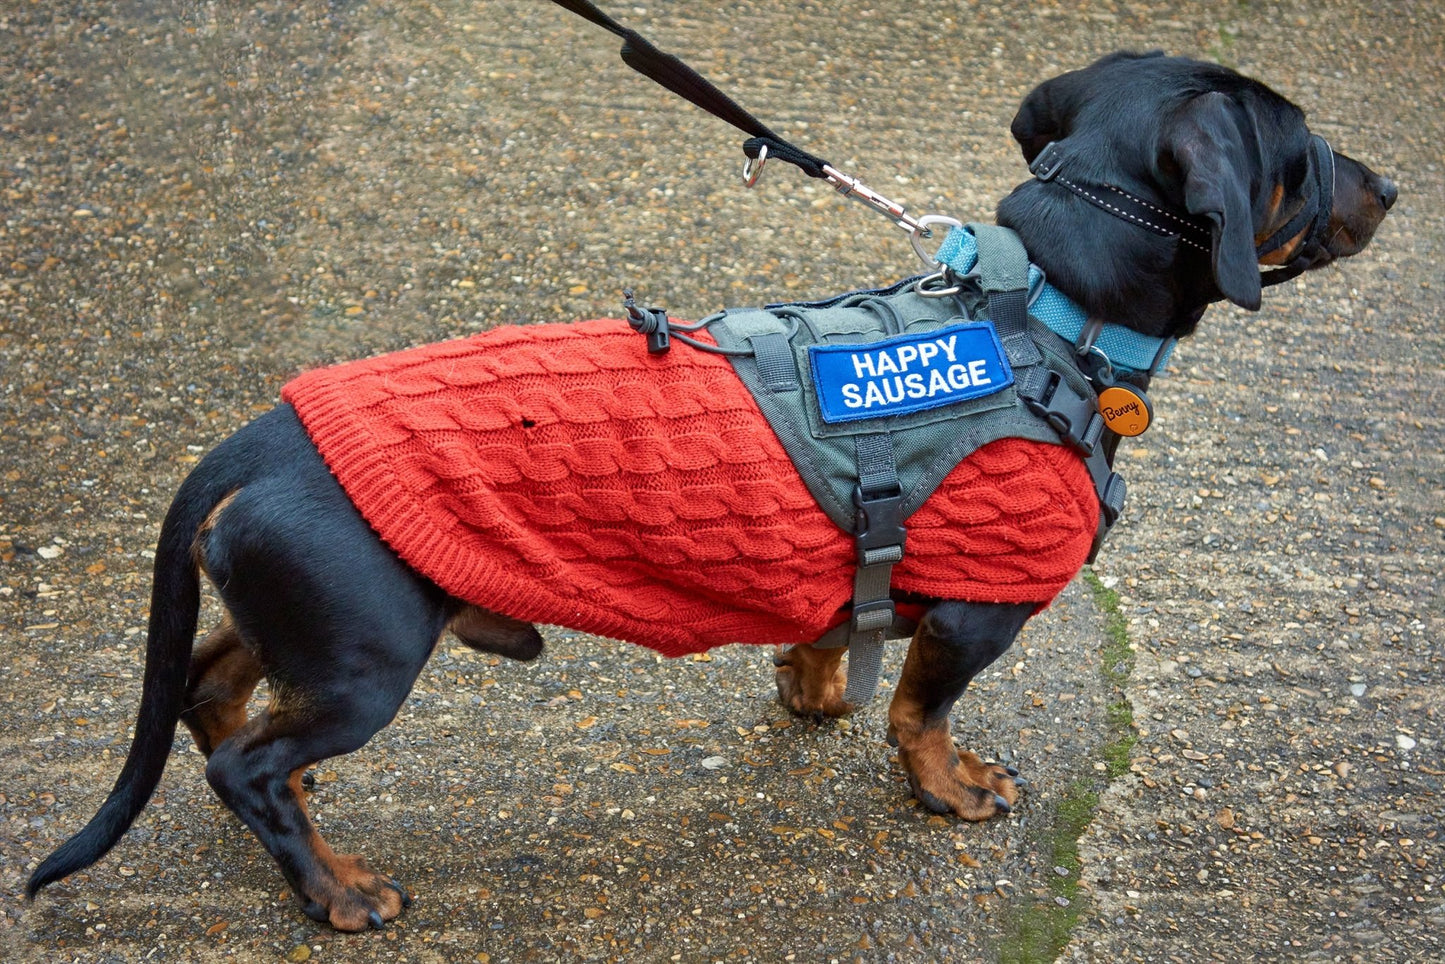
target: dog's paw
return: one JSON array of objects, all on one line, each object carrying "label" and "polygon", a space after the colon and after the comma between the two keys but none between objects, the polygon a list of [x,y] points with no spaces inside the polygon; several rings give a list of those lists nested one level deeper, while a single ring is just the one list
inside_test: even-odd
[{"label": "dog's paw", "polygon": [[1013,768],[985,763],[973,753],[957,753],[946,731],[936,731],[899,744],[899,757],[907,772],[913,794],[926,809],[939,814],[952,814],[966,820],[981,821],[1010,813],[1017,803],[1025,783]]},{"label": "dog's paw", "polygon": [[846,683],[846,672],[841,664],[844,648],[819,650],[809,645],[779,648],[774,657],[775,679],[780,702],[793,714],[819,722],[849,715],[856,707],[843,699]]},{"label": "dog's paw", "polygon": [[411,905],[411,897],[402,885],[389,876],[373,871],[362,857],[333,855],[326,865],[332,879],[324,886],[317,888],[318,893],[302,895],[305,915],[321,923],[328,923],[337,930],[350,932],[371,929],[380,929]]}]

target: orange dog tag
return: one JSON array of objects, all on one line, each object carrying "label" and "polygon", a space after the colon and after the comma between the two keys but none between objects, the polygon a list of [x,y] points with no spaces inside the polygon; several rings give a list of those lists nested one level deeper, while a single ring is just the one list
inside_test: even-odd
[{"label": "orange dog tag", "polygon": [[1140,435],[1148,429],[1152,419],[1152,408],[1145,393],[1139,389],[1121,385],[1114,385],[1105,389],[1098,395],[1098,407],[1107,427],[1118,435],[1132,437]]}]

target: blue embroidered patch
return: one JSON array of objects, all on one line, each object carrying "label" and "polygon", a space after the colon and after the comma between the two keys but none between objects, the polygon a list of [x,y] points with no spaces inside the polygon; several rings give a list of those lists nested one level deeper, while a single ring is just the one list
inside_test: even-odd
[{"label": "blue embroidered patch", "polygon": [[917,412],[1000,392],[1013,383],[1013,375],[993,326],[984,322],[965,322],[930,331],[900,335],[865,344],[808,346],[811,374],[824,423],[836,423]]}]

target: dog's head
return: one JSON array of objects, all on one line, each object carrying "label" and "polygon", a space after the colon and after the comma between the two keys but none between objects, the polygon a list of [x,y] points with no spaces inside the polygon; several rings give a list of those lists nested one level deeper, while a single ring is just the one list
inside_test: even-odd
[{"label": "dog's head", "polygon": [[1010,128],[1030,164],[1049,143],[1072,183],[1120,188],[1163,210],[1199,223],[1204,241],[1195,247],[1117,217],[1058,182],[1027,181],[1000,203],[998,222],[1014,229],[1053,282],[1094,316],[1158,336],[1188,335],[1208,304],[1225,298],[1252,311],[1261,304],[1261,265],[1290,265],[1296,270],[1311,270],[1360,251],[1369,241],[1398,193],[1393,182],[1312,137],[1300,108],[1262,84],[1219,65],[1158,54],[1119,53],[1041,84],[1026,97]]}]

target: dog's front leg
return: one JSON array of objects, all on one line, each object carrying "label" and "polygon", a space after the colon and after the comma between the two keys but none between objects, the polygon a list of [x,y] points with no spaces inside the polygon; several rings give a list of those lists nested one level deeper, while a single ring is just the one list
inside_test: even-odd
[{"label": "dog's front leg", "polygon": [[985,604],[942,601],[927,613],[915,634],[889,711],[889,739],[895,744],[915,795],[924,806],[937,813],[953,813],[967,820],[982,820],[1010,811],[1018,796],[1020,783],[1014,770],[985,763],[973,752],[958,753],[951,736],[949,712],[974,676],[1003,654],[1036,607],[1032,604]]}]

